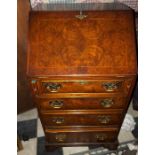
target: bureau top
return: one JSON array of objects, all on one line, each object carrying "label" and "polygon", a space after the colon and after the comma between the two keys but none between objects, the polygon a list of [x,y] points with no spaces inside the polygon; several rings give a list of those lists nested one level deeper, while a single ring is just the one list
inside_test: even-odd
[{"label": "bureau top", "polygon": [[111,11],[107,10],[105,11],[81,11],[83,12],[75,11],[31,11],[29,21],[28,47],[27,66],[27,72],[28,76],[103,76],[126,75],[136,74],[137,70],[136,46],[135,35],[135,30],[133,12],[129,10],[123,10]]}]

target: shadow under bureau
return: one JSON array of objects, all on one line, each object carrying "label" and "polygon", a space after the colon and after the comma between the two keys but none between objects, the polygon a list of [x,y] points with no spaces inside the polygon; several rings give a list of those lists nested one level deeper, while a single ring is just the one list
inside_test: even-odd
[{"label": "shadow under bureau", "polygon": [[89,4],[87,8],[85,4],[76,4],[77,7],[73,7],[74,5],[65,4],[61,5],[56,4],[48,5],[40,5],[30,12],[29,21],[28,46],[27,65],[27,73],[30,83],[32,95],[38,109],[39,116],[45,133],[47,150],[51,150],[57,147],[72,146],[89,146],[87,145],[104,146],[114,150],[117,146],[117,137],[130,101],[133,89],[135,84],[137,73],[136,42],[135,37],[134,16],[133,11],[119,4]]}]

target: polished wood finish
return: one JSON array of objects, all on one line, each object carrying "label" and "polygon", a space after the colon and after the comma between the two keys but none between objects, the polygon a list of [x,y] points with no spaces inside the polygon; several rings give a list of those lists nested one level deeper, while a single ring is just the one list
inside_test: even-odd
[{"label": "polished wood finish", "polygon": [[[136,50],[134,34],[134,29],[130,29],[134,26],[133,19],[133,15],[132,11],[118,11],[114,13],[110,11],[98,12],[87,12],[83,12],[89,16],[82,21],[75,18],[75,15],[79,14],[79,12],[65,12],[65,14],[62,12],[31,12],[30,16],[29,33],[29,40],[30,38],[29,46],[30,50],[28,52],[28,67],[27,71],[29,75],[34,76],[50,76],[57,75],[61,76],[64,75],[75,76],[81,75],[85,76],[91,75],[95,76],[96,75],[104,76],[109,75],[119,75],[133,74],[137,71],[136,64],[136,56],[134,51]],[[37,52],[30,52],[32,51],[39,51]]]},{"label": "polished wood finish", "polygon": [[[73,146],[90,146],[97,147],[102,146],[107,147],[110,149],[116,149],[118,144],[117,140],[116,139],[118,131],[118,129],[116,128],[94,128],[94,129],[84,127],[86,128],[81,128],[73,129],[69,128],[65,129],[58,130],[60,129],[53,130],[49,129],[45,130],[45,132],[47,139],[48,143],[46,143],[46,148],[48,151],[52,151],[58,147]],[[56,139],[56,135],[60,135],[62,134],[67,136],[63,136],[61,137],[65,137],[64,142],[63,141],[59,142]],[[98,140],[98,136],[102,137],[106,137],[103,139]],[[74,142],[73,144],[73,139],[71,140],[72,136],[74,138]],[[55,143],[52,142],[55,141]]]},{"label": "polished wood finish", "polygon": [[[97,77],[99,78],[92,76],[86,77],[79,76],[76,80],[74,75],[73,77],[67,77],[59,77],[59,79],[55,79],[55,77],[41,78],[37,79],[35,78],[30,81],[33,86],[34,93],[39,95],[40,96],[55,96],[61,93],[76,93],[76,94],[80,93],[84,94],[88,93],[121,93],[125,95],[128,95],[129,91],[131,88],[132,84],[134,81],[134,76],[125,76],[127,77],[122,76],[104,77]],[[106,84],[112,84],[115,86],[111,87],[110,85],[110,90],[107,86],[106,88]],[[57,86],[57,88],[52,89],[52,85]]]},{"label": "polished wood finish", "polygon": [[83,130],[83,131],[78,130],[73,131],[67,130],[67,132],[54,132],[52,129],[51,131],[49,130],[46,132],[45,133],[47,137],[47,142],[64,143],[95,143],[102,143],[108,141],[112,141],[116,139],[117,135],[117,129],[116,129],[109,131],[108,131],[101,129],[98,131],[97,129],[93,131],[88,131],[84,129]]},{"label": "polished wood finish", "polygon": [[[49,150],[59,147],[66,146],[83,146],[90,145],[105,146],[114,149],[117,145],[117,137],[131,98],[132,92],[135,84],[137,71],[135,34],[134,25],[134,16],[131,10],[118,9],[116,6],[115,11],[108,9],[106,10],[93,10],[85,10],[81,13],[75,9],[71,9],[72,6],[68,6],[68,11],[49,11],[48,9],[40,12],[41,6],[30,13],[27,64],[27,73],[32,92],[46,136],[46,148]],[[58,8],[54,5],[48,7],[53,7]]]},{"label": "polished wood finish", "polygon": [[107,94],[102,97],[98,98],[63,98],[37,98],[38,105],[42,111],[59,110],[85,110],[96,109],[100,109],[119,108],[123,108],[126,103],[126,98],[118,95],[119,96],[114,96],[111,94]]},{"label": "polished wood finish", "polygon": [[17,66],[17,112],[20,113],[30,109],[34,108],[34,105],[31,98],[29,91],[30,91],[26,74],[26,64],[27,46],[27,39],[28,25],[29,13],[31,9],[30,6],[30,1],[28,0],[18,0],[17,3],[17,61],[18,68]]},{"label": "polished wood finish", "polygon": [[[54,81],[46,82],[43,81],[41,84],[41,89],[42,93],[51,93],[58,92],[62,93],[66,92],[71,93],[77,92],[75,93],[88,93],[95,92],[93,93],[101,92],[105,93],[106,92],[124,92],[124,90],[127,86],[124,81],[118,80],[114,80],[114,79],[112,80],[103,80],[99,81],[91,80],[86,80],[62,81],[59,82],[59,80]],[[105,86],[107,84],[116,85],[117,88],[109,89]],[[57,86],[57,89],[52,88],[53,85]]]},{"label": "polished wood finish", "polygon": [[42,113],[43,123],[44,121],[45,126],[95,126],[93,125],[98,126],[115,125],[119,125],[121,122],[122,115],[122,111],[120,111],[122,110],[113,112],[97,111],[89,111],[91,112],[86,111],[74,112],[75,111],[69,112],[67,114],[67,111],[59,112],[58,111],[49,113]]}]

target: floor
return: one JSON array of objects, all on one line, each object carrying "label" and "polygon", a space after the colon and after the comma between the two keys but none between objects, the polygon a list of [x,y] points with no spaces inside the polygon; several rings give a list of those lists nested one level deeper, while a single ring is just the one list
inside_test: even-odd
[{"label": "floor", "polygon": [[[24,149],[18,152],[18,155],[46,155],[50,154],[55,155],[68,155],[80,152],[89,150],[89,148],[87,147],[64,147],[60,150],[57,150],[57,152],[47,153],[46,154],[43,150],[44,144],[44,134],[40,120],[38,117],[37,110],[35,109],[28,111],[17,116],[18,122],[20,124],[22,124],[23,120],[24,122],[28,121],[27,122],[31,120],[31,124],[36,124],[36,131],[37,131],[36,135],[32,132],[36,132],[35,131],[31,131],[30,135],[32,135],[32,137],[27,140],[23,141],[22,139],[22,142]],[[130,131],[127,131],[121,130],[118,137],[119,143],[120,143],[128,141],[133,140],[135,139],[133,135]],[[134,117],[137,117],[138,115],[137,111],[133,110],[132,105],[131,103],[128,110],[128,114],[130,114]],[[25,129],[26,131],[26,128]]]}]

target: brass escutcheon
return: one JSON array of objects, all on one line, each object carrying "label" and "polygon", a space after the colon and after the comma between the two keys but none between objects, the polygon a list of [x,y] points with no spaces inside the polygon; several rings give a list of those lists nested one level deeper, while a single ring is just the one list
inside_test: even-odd
[{"label": "brass escutcheon", "polygon": [[77,82],[81,85],[89,84],[88,83],[88,81],[82,80],[81,80]]},{"label": "brass escutcheon", "polygon": [[87,15],[83,15],[81,10],[80,13],[81,14],[74,16],[77,18],[81,20],[82,20],[87,17]]}]

